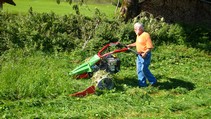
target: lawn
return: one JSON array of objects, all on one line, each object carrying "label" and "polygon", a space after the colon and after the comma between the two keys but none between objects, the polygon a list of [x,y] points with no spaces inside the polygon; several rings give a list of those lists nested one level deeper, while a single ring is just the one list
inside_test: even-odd
[{"label": "lawn", "polygon": [[[57,2],[53,0],[15,0],[16,6],[13,6],[8,4],[4,4],[4,8],[2,9],[6,12],[13,13],[27,13],[31,6],[34,12],[44,13],[42,12],[48,13],[53,12],[57,14],[63,15],[68,14],[75,14],[75,12],[72,8],[74,4],[74,3],[70,5],[68,2],[62,2],[59,4],[55,3]],[[91,17],[95,13],[95,9],[98,9],[107,16],[111,18],[114,16],[116,7],[110,4],[84,4],[78,8],[81,14],[87,16]]]}]

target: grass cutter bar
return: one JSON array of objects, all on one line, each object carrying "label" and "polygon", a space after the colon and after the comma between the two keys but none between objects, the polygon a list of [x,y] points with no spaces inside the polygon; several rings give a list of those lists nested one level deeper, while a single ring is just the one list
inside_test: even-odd
[{"label": "grass cutter bar", "polygon": [[[124,45],[123,46],[120,42],[116,42],[114,43],[110,43],[106,45],[95,55],[89,59],[89,60],[77,67],[69,73],[71,75],[76,77],[77,78],[92,78],[93,85],[84,90],[80,92],[75,93],[70,95],[71,96],[83,97],[89,94],[94,94],[96,90],[96,88],[101,89],[111,89],[114,87],[114,83],[112,78],[111,78],[109,74],[114,74],[120,71],[120,59],[114,56],[113,54],[115,53],[124,52],[129,50],[137,54],[136,51],[135,51]],[[105,53],[105,51],[110,47],[118,47],[119,49],[114,50],[110,52]]]}]

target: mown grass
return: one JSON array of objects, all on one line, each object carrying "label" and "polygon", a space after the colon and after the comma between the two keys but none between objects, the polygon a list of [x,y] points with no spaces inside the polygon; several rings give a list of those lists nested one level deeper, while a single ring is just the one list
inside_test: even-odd
[{"label": "mown grass", "polygon": [[137,85],[137,79],[135,67],[122,67],[122,71],[114,76],[116,83],[115,89],[108,91],[101,92],[101,94],[88,96],[84,98],[69,97],[69,94],[80,91],[91,85],[91,80],[76,80],[68,75],[69,71],[74,68],[84,60],[72,53],[47,54],[40,52],[27,53],[27,52],[21,50],[11,51],[1,56],[1,64],[0,77],[1,81],[0,96],[0,112],[1,118],[210,118],[211,101],[210,98],[211,92],[210,63],[211,59],[210,56],[203,52],[195,49],[180,45],[163,45],[156,48],[153,52],[153,56],[151,70],[158,80],[158,86],[156,87],[139,88]]},{"label": "mown grass", "polygon": [[[59,4],[54,0],[15,0],[16,6],[12,6],[8,4],[4,4],[4,6],[3,10],[6,12],[13,13],[17,13],[26,14],[31,7],[34,12],[42,13],[45,12],[45,13],[49,13],[53,12],[57,14],[63,15],[68,14],[75,14],[75,12],[73,9],[73,5],[77,3],[72,3],[71,5],[67,2],[62,2]],[[80,6],[79,4],[79,8],[80,14],[85,16],[92,17],[96,10],[97,9],[101,11],[106,16],[110,18],[114,17],[116,7],[110,4],[93,4],[95,3],[88,4],[86,3]]]}]

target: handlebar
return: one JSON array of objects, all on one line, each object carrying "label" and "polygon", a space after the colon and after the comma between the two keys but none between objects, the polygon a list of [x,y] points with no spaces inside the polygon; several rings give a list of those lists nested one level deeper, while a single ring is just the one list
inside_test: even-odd
[{"label": "handlebar", "polygon": [[[113,42],[115,43],[110,43],[106,45],[98,52],[98,56],[101,58],[109,55],[112,54],[120,52],[124,52],[129,50],[136,54],[136,55],[139,54],[135,51],[131,49],[125,45],[120,43],[121,42]],[[111,47],[112,46],[122,47],[124,48],[114,50],[114,51],[109,52],[104,54],[101,53],[109,47]]]}]

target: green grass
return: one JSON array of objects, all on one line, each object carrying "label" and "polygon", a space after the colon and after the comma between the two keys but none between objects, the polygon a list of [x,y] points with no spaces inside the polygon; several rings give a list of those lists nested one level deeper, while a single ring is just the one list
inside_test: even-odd
[{"label": "green grass", "polygon": [[0,96],[0,112],[1,118],[210,118],[211,102],[210,96],[211,94],[211,63],[210,65],[211,57],[205,53],[193,48],[187,48],[186,46],[168,45],[169,46],[164,45],[156,48],[153,52],[153,57],[150,69],[158,80],[158,87],[139,88],[137,85],[137,79],[135,67],[122,67],[122,70],[114,76],[116,83],[115,90],[107,91],[100,95],[90,95],[84,98],[69,97],[70,94],[80,91],[91,85],[91,80],[76,80],[69,76],[68,73],[70,71],[84,60],[72,53],[47,54],[39,52],[28,53],[22,50],[10,51],[1,57],[1,64],[0,77],[1,81]]},{"label": "green grass", "polygon": [[[68,2],[62,2],[59,4],[57,4],[55,0],[15,0],[16,6],[13,6],[8,4],[4,4],[3,10],[6,12],[13,13],[27,13],[31,6],[34,12],[43,13],[43,12],[48,13],[53,12],[57,14],[63,15],[68,14],[75,14],[75,12],[72,8],[74,4],[74,2],[71,6]],[[115,6],[114,6],[110,4],[84,4],[78,8],[81,14],[87,16],[91,17],[95,14],[95,10],[96,8],[98,9],[107,16],[111,18],[115,15]]]}]

